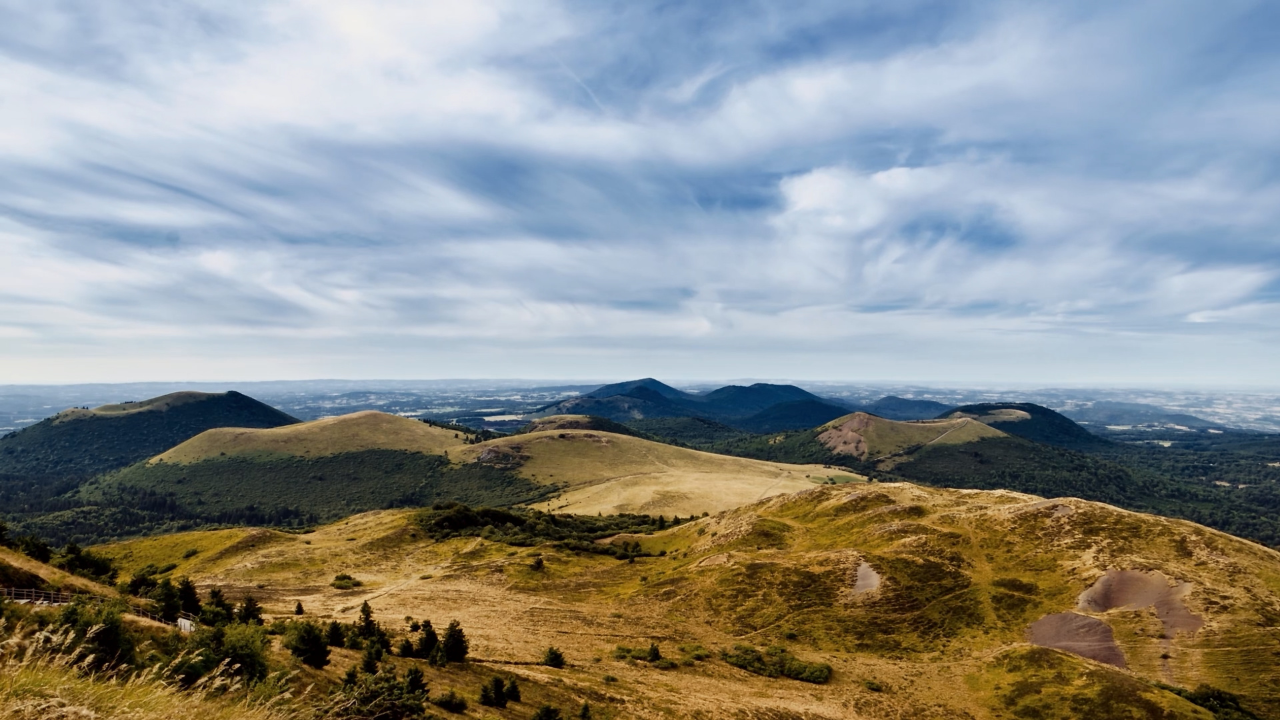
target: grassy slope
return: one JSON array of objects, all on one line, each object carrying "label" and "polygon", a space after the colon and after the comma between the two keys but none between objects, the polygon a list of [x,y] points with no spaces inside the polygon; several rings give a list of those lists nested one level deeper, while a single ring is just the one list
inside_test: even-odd
[{"label": "grassy slope", "polygon": [[848,445],[851,435],[855,435],[865,440],[865,453],[859,459],[874,460],[901,453],[909,449],[933,444],[950,445],[964,444],[988,437],[1001,437],[1005,434],[971,419],[941,420],[906,422],[888,420],[859,412],[836,419],[819,428],[818,440],[832,450]]},{"label": "grassy slope", "polygon": [[438,455],[466,445],[457,433],[413,420],[374,411],[367,411],[272,429],[219,428],[207,431],[153,458],[150,463],[177,463],[188,464],[225,456],[270,457],[288,456],[313,457],[377,449],[402,451]]},{"label": "grassy slope", "polygon": [[460,459],[477,459],[496,452],[519,460],[518,474],[537,483],[560,487],[560,495],[536,507],[564,512],[589,513],[635,512],[647,514],[686,515],[720,511],[754,501],[762,497],[800,490],[832,478],[843,482],[854,478],[815,466],[785,465],[707,453],[612,433],[581,431],[545,431],[492,440],[459,451]]},{"label": "grassy slope", "polygon": [[[432,543],[418,532],[409,510],[368,513],[305,535],[191,534],[142,540],[101,548],[127,566],[177,561],[203,585],[224,585],[233,596],[251,591],[273,612],[286,615],[300,599],[313,617],[351,619],[365,599],[390,626],[406,615],[431,618],[438,626],[456,616],[467,630],[474,656],[499,661],[530,661],[550,644],[563,648],[572,666],[562,671],[498,664],[532,686],[565,688],[618,717],[733,717],[739,712],[778,718],[914,717],[927,718],[1206,718],[1210,715],[1154,685],[1158,681],[1186,687],[1207,683],[1243,695],[1251,710],[1266,718],[1280,717],[1280,634],[1280,554],[1186,522],[1145,516],[1079,500],[1047,501],[1014,493],[925,489],[903,483],[815,488],[809,492],[779,497],[650,536],[629,538],[668,555],[627,562],[542,548],[514,548],[471,538]],[[1194,636],[1181,635],[1166,646],[1151,610],[1118,610],[1096,615],[1112,626],[1132,669],[1126,672],[1023,644],[1026,625],[1043,615],[1074,608],[1077,595],[1110,568],[1149,568],[1194,585],[1187,605],[1209,622]],[[837,673],[823,688],[753,676],[713,659],[669,672],[610,658],[613,644],[646,647],[656,641],[665,655],[679,659],[678,645],[785,644],[802,659],[829,662]],[[865,561],[885,578],[880,590],[853,595],[852,570]],[[331,589],[326,582],[343,570],[366,584],[348,592]],[[996,582],[1010,577],[1035,586],[1012,593]],[[545,571],[529,569],[534,553],[543,553]],[[189,560],[180,558],[191,546],[204,548]],[[871,692],[863,681],[876,681],[885,691]]]}]

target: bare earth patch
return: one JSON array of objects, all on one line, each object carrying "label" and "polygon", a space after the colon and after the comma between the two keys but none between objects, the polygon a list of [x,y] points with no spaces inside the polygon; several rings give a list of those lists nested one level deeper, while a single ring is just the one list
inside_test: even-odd
[{"label": "bare earth patch", "polygon": [[1112,629],[1103,621],[1073,612],[1066,612],[1048,615],[1032,623],[1028,630],[1028,641],[1035,645],[1061,650],[1121,668],[1127,667],[1125,657],[1115,641]]}]

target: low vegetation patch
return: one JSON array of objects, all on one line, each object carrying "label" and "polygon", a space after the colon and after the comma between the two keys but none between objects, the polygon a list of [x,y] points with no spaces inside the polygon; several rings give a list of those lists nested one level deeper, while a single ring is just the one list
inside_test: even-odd
[{"label": "low vegetation patch", "polygon": [[780,646],[771,646],[762,652],[752,646],[739,644],[731,650],[723,650],[720,658],[729,664],[752,673],[769,677],[785,677],[806,682],[821,684],[831,679],[832,667],[825,663],[811,663],[800,660]]},{"label": "low vegetation patch", "polygon": [[420,512],[416,519],[427,535],[436,541],[457,537],[481,537],[491,541],[522,547],[530,547],[549,543],[568,550],[610,555],[622,559],[651,555],[640,547],[640,543],[600,544],[594,541],[624,533],[648,533],[684,522],[679,518],[652,517],[645,515],[624,514],[605,516],[559,515],[528,509],[473,508],[456,502],[445,502]]}]

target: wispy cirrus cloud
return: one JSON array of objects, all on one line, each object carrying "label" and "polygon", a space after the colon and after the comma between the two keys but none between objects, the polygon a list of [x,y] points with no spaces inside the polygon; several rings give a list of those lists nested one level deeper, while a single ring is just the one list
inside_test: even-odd
[{"label": "wispy cirrus cloud", "polygon": [[1062,381],[1274,382],[1238,356],[1280,350],[1280,212],[1280,53],[1266,35],[1280,12],[1266,4],[1062,3],[1049,7],[1010,3],[741,3],[383,2],[357,6],[299,0],[258,3],[63,3],[0,2],[0,264],[0,368],[7,382],[245,376],[670,375]]}]

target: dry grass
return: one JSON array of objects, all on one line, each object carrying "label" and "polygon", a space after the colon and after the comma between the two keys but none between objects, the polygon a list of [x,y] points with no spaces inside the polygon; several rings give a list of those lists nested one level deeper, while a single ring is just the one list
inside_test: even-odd
[{"label": "dry grass", "polygon": [[177,406],[218,396],[220,394],[191,391],[186,391],[168,394],[136,403],[109,404],[90,409],[72,408],[57,414],[54,419],[55,424],[70,420],[94,417],[116,417],[148,411],[163,411]]},{"label": "dry grass", "polygon": [[717,455],[607,432],[575,430],[551,430],[501,438],[465,448],[457,456],[465,460],[477,458],[490,449],[503,449],[524,458],[518,474],[541,484],[553,484],[564,488],[559,496],[534,507],[557,512],[585,514],[630,512],[657,515],[714,513],[748,504],[763,498],[807,489],[831,478],[850,476],[815,465],[793,465]]},{"label": "dry grass", "polygon": [[293,456],[316,457],[375,449],[399,450],[429,454],[441,454],[466,446],[454,431],[431,426],[415,420],[373,411],[366,411],[347,415],[269,429],[220,428],[207,431],[154,458],[150,462],[190,463],[226,456],[259,456],[270,457]]},{"label": "dry grass", "polygon": [[288,691],[274,696],[242,692],[236,683],[223,674],[216,674],[203,680],[191,691],[180,691],[167,682],[163,666],[132,676],[89,674],[82,665],[77,665],[71,634],[39,630],[30,626],[18,626],[0,646],[0,718],[7,720],[173,720],[177,718],[200,718],[204,720],[300,720],[314,715],[284,706],[290,699]]},{"label": "dry grass", "polygon": [[[626,561],[544,548],[516,548],[473,538],[431,543],[415,531],[410,510],[367,513],[312,533],[253,544],[230,542],[206,573],[193,566],[199,584],[257,596],[272,613],[287,617],[298,599],[312,618],[352,620],[365,600],[388,627],[401,628],[406,614],[442,625],[459,618],[472,641],[476,680],[450,679],[470,692],[488,670],[515,673],[527,687],[553,694],[565,709],[585,698],[614,718],[1001,718],[1010,684],[1034,674],[1001,664],[1004,653],[1025,648],[1025,630],[1037,617],[1075,608],[1081,593],[1112,568],[1155,570],[1191,586],[1187,606],[1208,622],[1198,633],[1164,640],[1158,619],[1148,610],[1117,609],[1094,614],[1111,626],[1133,672],[1125,674],[1062,655],[1077,683],[1053,691],[1061,707],[1070,708],[1073,695],[1142,684],[1134,703],[1150,697],[1173,718],[1203,718],[1203,713],[1149,686],[1155,680],[1190,687],[1204,682],[1247,696],[1261,717],[1280,718],[1280,639],[1264,618],[1280,617],[1280,595],[1271,582],[1280,570],[1280,553],[1182,521],[1152,517],[1080,500],[1047,501],[1017,493],[927,489],[904,483],[815,487],[632,540],[667,555]],[[652,641],[677,660],[680,645],[784,644],[804,660],[828,662],[836,669],[831,684],[820,686],[756,677],[712,659],[669,671],[611,658],[613,646],[647,647]],[[535,661],[549,644],[563,649],[571,664],[565,671],[510,663]],[[857,566],[865,561],[877,569],[885,583],[870,593],[854,593]],[[1014,604],[995,581],[1011,577],[1035,586]],[[346,571],[366,583],[346,592],[328,586],[333,574]],[[175,553],[192,543],[187,533],[168,540]],[[545,560],[542,571],[529,566],[536,552]],[[883,685],[882,693],[867,688],[867,679]]]}]

